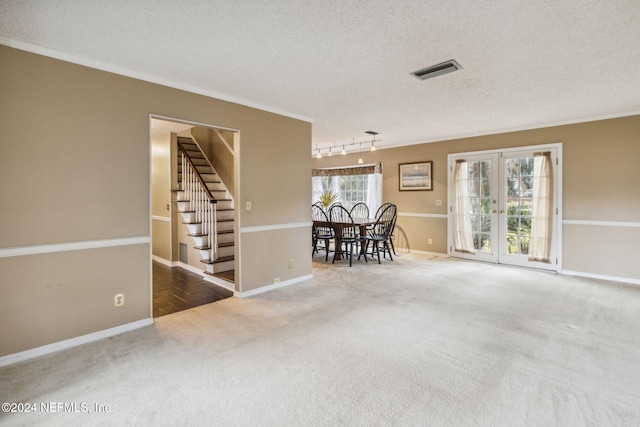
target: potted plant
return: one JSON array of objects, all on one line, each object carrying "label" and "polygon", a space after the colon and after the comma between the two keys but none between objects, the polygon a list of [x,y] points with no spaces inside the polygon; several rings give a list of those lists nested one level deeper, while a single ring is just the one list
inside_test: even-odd
[{"label": "potted plant", "polygon": [[331,191],[324,191],[320,196],[318,200],[322,205],[325,210],[327,210],[333,203],[337,202],[339,198],[339,194],[335,193]]}]

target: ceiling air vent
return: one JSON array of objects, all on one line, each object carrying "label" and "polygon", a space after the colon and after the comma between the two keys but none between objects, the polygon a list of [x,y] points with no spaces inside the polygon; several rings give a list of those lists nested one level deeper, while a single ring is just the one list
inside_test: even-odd
[{"label": "ceiling air vent", "polygon": [[420,80],[424,80],[441,75],[455,71],[462,68],[455,60],[450,60],[445,62],[428,67],[411,73],[413,76]]}]

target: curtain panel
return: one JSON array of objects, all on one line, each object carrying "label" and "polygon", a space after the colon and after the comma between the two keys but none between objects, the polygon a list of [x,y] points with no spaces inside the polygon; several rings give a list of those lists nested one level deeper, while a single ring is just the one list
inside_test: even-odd
[{"label": "curtain panel", "polygon": [[533,261],[547,263],[551,263],[550,256],[551,250],[553,217],[553,172],[551,156],[551,152],[539,152],[534,154],[533,183],[533,193],[532,208],[531,229],[529,253],[528,261]]},{"label": "curtain panel", "polygon": [[452,216],[453,222],[453,242],[454,250],[458,252],[465,253],[474,254],[475,250],[473,241],[471,221],[470,215],[471,209],[469,198],[468,169],[468,162],[465,160],[456,160],[453,178],[453,183],[454,199]]},{"label": "curtain panel", "polygon": [[337,168],[312,169],[312,177],[321,176],[335,176],[358,175],[382,174],[382,163],[378,163],[373,165],[360,166]]}]

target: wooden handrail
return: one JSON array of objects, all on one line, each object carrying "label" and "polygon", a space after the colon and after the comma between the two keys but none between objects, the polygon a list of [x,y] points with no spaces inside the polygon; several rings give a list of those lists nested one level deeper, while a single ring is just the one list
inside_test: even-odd
[{"label": "wooden handrail", "polygon": [[[201,185],[204,189],[210,200],[210,203],[217,203],[217,201],[213,195],[195,166],[192,160],[182,145],[182,142],[178,138],[177,143],[179,152],[183,152],[182,153],[191,167],[193,171]],[[183,170],[183,177],[185,172]]]}]

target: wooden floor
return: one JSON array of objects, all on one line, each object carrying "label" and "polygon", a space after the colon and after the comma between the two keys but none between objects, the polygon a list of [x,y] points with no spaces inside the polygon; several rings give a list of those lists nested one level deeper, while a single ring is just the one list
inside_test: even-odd
[{"label": "wooden floor", "polygon": [[179,267],[169,267],[153,260],[153,316],[158,317],[206,304],[233,296],[233,292],[203,279],[201,275],[195,274]]}]

